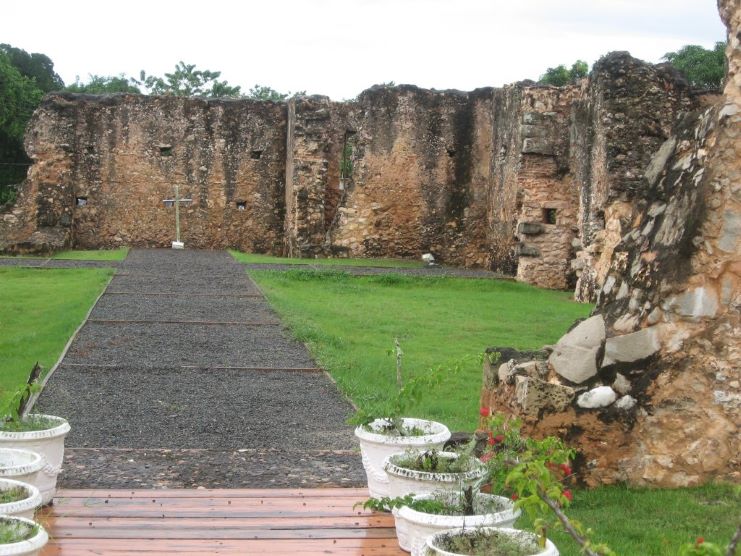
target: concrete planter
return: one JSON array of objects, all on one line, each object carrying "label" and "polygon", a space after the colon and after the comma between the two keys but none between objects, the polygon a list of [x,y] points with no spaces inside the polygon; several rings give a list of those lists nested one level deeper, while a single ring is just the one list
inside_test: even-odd
[{"label": "concrete planter", "polygon": [[[426,539],[426,546],[427,554],[438,556],[466,556],[461,554],[447,551],[440,547],[440,540],[443,536],[450,535],[469,535],[478,531],[495,531],[501,534],[505,534],[515,539],[537,539],[537,536],[531,532],[507,528],[484,527],[476,529],[454,529],[433,534]],[[546,548],[533,553],[527,556],[559,556],[559,552],[550,540],[546,540]]]},{"label": "concrete planter", "polygon": [[0,448],[0,479],[9,479],[31,484],[36,485],[37,477],[44,464],[43,458],[38,453],[28,450],[5,448]]},{"label": "concrete planter", "polygon": [[30,417],[42,417],[53,421],[57,425],[44,430],[21,432],[9,432],[0,430],[0,448],[17,448],[36,452],[42,457],[43,466],[37,477],[35,484],[41,492],[43,505],[48,504],[52,501],[56,491],[57,477],[61,470],[64,452],[64,440],[70,429],[69,423],[64,419],[60,417],[38,414]]},{"label": "concrete planter", "polygon": [[401,436],[382,433],[383,428],[387,421],[382,419],[377,419],[370,424],[370,431],[363,427],[357,427],[354,434],[359,439],[363,464],[366,472],[370,497],[378,498],[392,496],[388,489],[389,480],[383,468],[384,460],[392,454],[402,451],[422,451],[442,448],[443,444],[450,438],[450,432],[446,426],[440,423],[423,419],[403,418],[403,424],[408,427],[417,427],[426,433],[418,436]]},{"label": "concrete planter", "polygon": [[27,495],[25,498],[17,501],[5,503],[0,503],[0,515],[16,516],[30,519],[34,519],[35,510],[41,505],[42,499],[40,492],[35,486],[23,482],[7,479],[0,479],[0,491],[4,491],[19,487],[24,489]]},{"label": "concrete planter", "polygon": [[[413,470],[401,467],[395,464],[408,453],[403,452],[390,455],[384,461],[383,468],[388,476],[388,497],[402,497],[410,493],[417,495],[432,494],[438,492],[460,492],[464,488],[474,484],[486,474],[486,468],[480,461],[474,458],[471,461],[472,469],[459,473],[442,473]],[[437,457],[442,458],[453,459],[457,458],[459,454],[452,452],[439,452]]]},{"label": "concrete planter", "polygon": [[14,543],[6,544],[0,544],[0,556],[35,556],[39,554],[48,541],[48,536],[44,528],[29,519],[18,517],[4,516],[0,516],[0,527],[8,526],[17,528],[19,530],[29,530],[38,525],[38,530],[35,535],[26,540]]},{"label": "concrete planter", "polygon": [[[395,520],[395,526],[400,547],[414,556],[424,556],[426,538],[435,533],[455,528],[467,528],[487,526],[496,527],[511,527],[520,515],[522,510],[514,509],[512,500],[499,496],[482,493],[477,493],[474,503],[474,510],[490,507],[497,502],[505,508],[498,512],[488,513],[483,512],[468,516],[431,514],[418,511],[406,506],[392,510]],[[446,498],[452,503],[458,503],[461,497],[461,493],[449,493]],[[415,496],[416,500],[433,498],[432,495]]]}]

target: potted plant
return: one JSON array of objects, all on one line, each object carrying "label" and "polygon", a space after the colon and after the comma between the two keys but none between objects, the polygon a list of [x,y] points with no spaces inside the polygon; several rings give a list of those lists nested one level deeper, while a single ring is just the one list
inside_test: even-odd
[{"label": "potted plant", "polygon": [[42,527],[31,520],[26,518],[11,516],[0,516],[0,556],[34,556],[39,554],[48,541],[48,536],[46,532]]},{"label": "potted plant", "polygon": [[364,507],[376,510],[391,510],[394,516],[397,536],[400,548],[415,555],[424,555],[426,538],[434,533],[455,528],[463,528],[491,526],[496,527],[511,527],[522,512],[514,508],[514,504],[509,498],[479,492],[477,486],[465,488],[462,492],[440,492],[433,494],[400,497],[400,498],[367,501]]},{"label": "potted plant", "polygon": [[458,492],[479,482],[486,474],[486,467],[476,458],[472,456],[473,445],[468,449],[462,453],[429,450],[420,453],[412,452],[397,453],[387,457],[383,467],[389,478],[388,489],[392,497],[405,495],[410,493],[419,495],[430,494],[441,491]]},{"label": "potted plant", "polygon": [[0,479],[10,479],[36,485],[37,475],[44,465],[43,459],[38,453],[28,450],[5,448],[0,448]]},{"label": "potted plant", "polygon": [[443,556],[468,556],[475,555],[498,556],[558,556],[559,552],[549,540],[544,547],[539,546],[538,537],[535,533],[508,528],[490,527],[478,527],[469,529],[462,528],[439,532],[429,536],[426,540],[427,554]]},{"label": "potted plant", "polygon": [[35,486],[25,483],[13,480],[5,479],[0,479],[0,515],[4,515],[15,516],[33,519],[36,508],[40,506],[42,500],[40,492]]},{"label": "potted plant", "polygon": [[403,355],[397,338],[395,345],[397,380],[397,389],[391,401],[387,404],[370,409],[359,409],[350,422],[356,424],[355,435],[360,444],[363,465],[366,472],[370,497],[378,498],[390,496],[388,477],[383,466],[385,459],[392,454],[403,451],[420,452],[427,450],[441,448],[450,437],[450,432],[446,426],[434,421],[405,417],[401,417],[412,402],[418,398],[420,392],[434,380],[434,374],[430,374],[412,379],[404,384],[402,380],[401,365]]},{"label": "potted plant", "polygon": [[36,452],[42,457],[43,465],[35,483],[41,492],[43,505],[52,502],[56,489],[57,477],[61,470],[64,451],[64,440],[70,429],[69,423],[64,418],[42,414],[26,414],[27,407],[32,394],[40,389],[38,379],[41,369],[37,363],[26,384],[16,392],[1,415],[5,416],[0,421],[0,448],[18,448]]}]

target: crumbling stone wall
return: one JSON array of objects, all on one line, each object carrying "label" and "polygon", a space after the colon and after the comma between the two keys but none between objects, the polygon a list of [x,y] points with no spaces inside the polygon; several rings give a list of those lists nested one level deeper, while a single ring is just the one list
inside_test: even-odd
[{"label": "crumbling stone wall", "polygon": [[[606,189],[599,192],[608,230],[612,221],[609,255],[604,249],[599,256],[604,267],[593,267],[598,300],[594,315],[576,325],[536,361],[531,354],[507,354],[506,361],[485,365],[482,404],[524,417],[528,431],[537,435],[557,434],[582,451],[577,470],[588,484],[623,481],[660,486],[685,486],[716,479],[740,481],[741,457],[741,226],[741,143],[738,138],[741,121],[741,7],[737,0],[721,0],[720,12],[729,30],[729,73],[723,96],[716,105],[684,115],[645,167],[630,153],[601,169]],[[616,135],[605,132],[605,141],[594,150],[608,150]]]},{"label": "crumbling stone wall", "polygon": [[46,98],[29,124],[25,148],[34,162],[22,193],[24,227],[15,222],[15,230],[7,230],[4,240],[16,240],[16,249],[23,249],[23,235],[32,229],[45,236],[54,235],[47,247],[56,249],[71,243],[78,247],[165,246],[174,238],[174,208],[165,206],[162,199],[172,199],[176,183],[182,197],[192,198],[192,203],[181,210],[181,235],[190,247],[209,248],[234,247],[248,251],[281,252],[284,211],[285,106],[278,103],[130,95],[97,96],[54,94]]},{"label": "crumbling stone wall", "polygon": [[[181,99],[176,97],[52,95],[46,99],[29,126],[26,149],[35,161],[16,207],[0,219],[0,250],[45,250],[64,246],[95,247],[168,245],[173,235],[173,208],[162,205],[178,183],[182,195],[194,199],[182,212],[182,235],[188,246],[239,249],[301,257],[334,256],[416,258],[429,251],[444,263],[488,268],[516,276],[519,280],[550,288],[571,288],[578,273],[578,298],[591,300],[605,277],[612,249],[629,223],[624,209],[635,195],[645,165],[667,135],[674,117],[694,106],[683,83],[671,72],[616,52],[599,62],[589,80],[564,88],[544,87],[525,82],[498,89],[485,88],[471,92],[426,90],[411,86],[370,88],[353,101],[340,103],[318,96],[295,98],[283,103],[236,100]],[[341,176],[342,152],[349,152],[352,175]]]}]

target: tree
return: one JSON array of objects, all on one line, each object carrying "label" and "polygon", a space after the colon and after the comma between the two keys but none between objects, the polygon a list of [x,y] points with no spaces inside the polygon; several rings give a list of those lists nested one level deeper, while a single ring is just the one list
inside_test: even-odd
[{"label": "tree", "polygon": [[24,50],[12,46],[8,44],[0,44],[0,53],[5,54],[12,65],[24,76],[35,81],[36,85],[43,93],[60,90],[64,87],[64,83],[58,74],[54,70],[54,64],[48,56],[38,53],[34,53],[30,54]]},{"label": "tree", "polygon": [[576,60],[569,70],[563,64],[553,68],[548,68],[544,74],[540,76],[538,83],[544,85],[563,86],[575,82],[579,79],[587,76],[589,71],[589,66],[584,60]]},{"label": "tree", "polygon": [[10,59],[4,52],[0,51],[0,204],[13,200],[15,196],[13,189],[6,186],[19,183],[25,175],[27,159],[23,147],[23,137],[26,125],[33,112],[40,102],[43,92],[37,85],[35,80],[24,75],[13,65]]},{"label": "tree", "polygon": [[721,89],[726,70],[725,42],[716,42],[713,49],[709,50],[697,45],[686,45],[676,52],[668,52],[661,58],[668,62],[683,74],[692,86],[699,88],[714,89]]},{"label": "tree", "polygon": [[195,70],[195,64],[186,64],[181,61],[176,65],[174,73],[166,73],[163,77],[149,76],[142,70],[140,74],[140,79],[131,79],[132,84],[146,89],[148,94],[161,95],[207,97],[240,97],[240,86],[231,86],[225,81],[218,81],[221,72],[206,70]]},{"label": "tree", "polygon": [[289,92],[287,93],[281,93],[268,86],[264,86],[257,84],[251,88],[246,96],[248,98],[258,100],[265,100],[278,102],[286,99],[292,96],[301,96],[306,94],[306,91],[301,91],[294,93]]},{"label": "tree", "polygon": [[118,93],[128,93],[141,94],[140,89],[131,83],[129,79],[123,74],[116,76],[102,76],[90,74],[88,83],[82,83],[77,75],[75,83],[66,87],[65,91],[77,93],[99,94]]}]

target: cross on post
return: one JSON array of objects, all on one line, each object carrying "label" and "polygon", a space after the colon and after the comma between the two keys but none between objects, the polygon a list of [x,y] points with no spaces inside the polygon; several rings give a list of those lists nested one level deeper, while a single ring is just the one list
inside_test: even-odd
[{"label": "cross on post", "polygon": [[179,186],[175,184],[174,189],[175,194],[174,199],[163,199],[163,204],[167,207],[175,206],[175,212],[176,234],[176,240],[172,242],[172,249],[184,249],[184,243],[180,241],[180,230],[179,209],[180,203],[188,203],[193,202],[191,198],[180,199],[179,194]]}]

